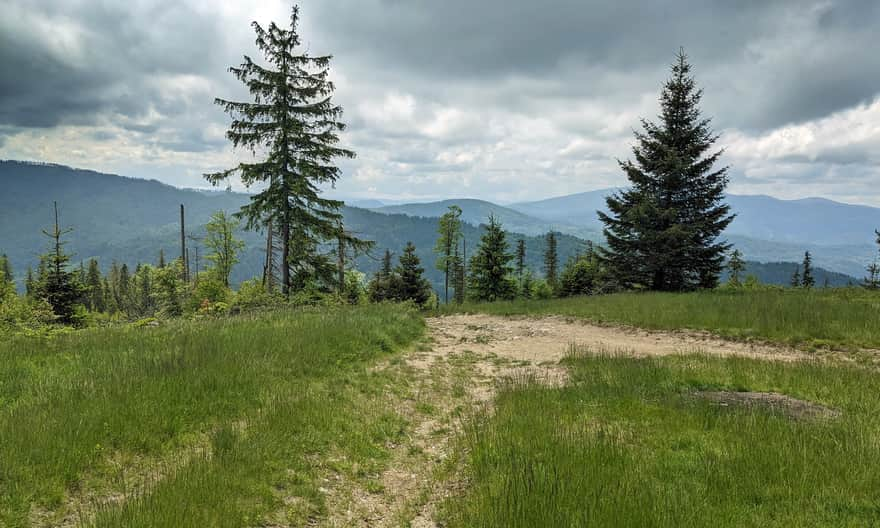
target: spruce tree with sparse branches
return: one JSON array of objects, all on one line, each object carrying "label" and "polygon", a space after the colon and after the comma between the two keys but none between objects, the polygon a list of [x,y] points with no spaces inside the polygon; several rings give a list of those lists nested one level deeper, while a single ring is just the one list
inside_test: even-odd
[{"label": "spruce tree with sparse branches", "polygon": [[439,218],[439,236],[435,246],[434,251],[438,256],[436,263],[436,268],[444,273],[444,302],[449,303],[449,291],[450,281],[455,270],[454,253],[457,251],[458,243],[462,236],[461,222],[460,218],[462,213],[461,207],[454,205],[448,207],[448,211]]},{"label": "spruce tree with sparse branches", "polygon": [[667,291],[677,291],[716,287],[729,245],[717,239],[734,218],[724,201],[724,193],[728,182],[727,167],[715,168],[723,151],[710,151],[718,138],[710,129],[710,120],[702,117],[699,106],[703,91],[697,89],[686,55],[681,50],[672,69],[672,76],[665,84],[660,100],[662,109],[659,123],[642,120],[644,131],[634,133],[637,141],[633,149],[634,161],[619,162],[631,184],[630,188],[606,198],[609,213],[599,212],[607,242],[601,252],[607,268],[622,286]]},{"label": "spruce tree with sparse branches", "polygon": [[802,265],[801,286],[807,289],[812,289],[815,285],[815,279],[813,275],[812,263],[812,259],[811,255],[808,250],[805,254]]},{"label": "spruce tree with sparse branches", "polygon": [[745,264],[742,258],[742,254],[740,250],[736,249],[732,253],[727,264],[727,266],[729,273],[729,284],[734,287],[738,287],[741,286],[741,276],[745,269]]},{"label": "spruce tree with sparse branches", "polygon": [[557,287],[558,275],[558,263],[557,240],[556,236],[554,232],[549,232],[546,237],[546,247],[544,255],[544,271],[545,279],[550,288],[555,291]]},{"label": "spruce tree with sparse branches", "polygon": [[[301,48],[301,40],[298,32],[299,8],[294,5],[288,29],[280,27],[273,22],[266,28],[253,21],[257,45],[268,64],[264,66],[245,56],[242,65],[228,69],[235,77],[246,85],[253,98],[252,102],[238,102],[221,99],[214,101],[232,116],[232,123],[226,135],[234,147],[249,150],[257,159],[252,162],[243,162],[234,168],[205,176],[210,183],[217,184],[236,174],[246,186],[261,185],[261,189],[238,214],[250,230],[270,225],[276,226],[281,236],[281,284],[283,293],[288,296],[292,289],[314,281],[333,284],[336,267],[331,259],[320,252],[325,242],[338,239],[343,202],[322,197],[322,186],[335,184],[342,173],[334,160],[341,158],[355,158],[355,152],[339,147],[339,135],[346,127],[341,121],[342,109],[331,100],[335,88],[329,77],[331,55],[313,56]],[[367,249],[369,244],[353,236],[345,235],[347,248]]]}]

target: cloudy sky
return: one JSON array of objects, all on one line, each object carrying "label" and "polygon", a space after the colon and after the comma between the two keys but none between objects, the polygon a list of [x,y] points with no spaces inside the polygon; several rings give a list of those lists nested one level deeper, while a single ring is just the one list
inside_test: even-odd
[{"label": "cloudy sky", "polygon": [[[685,47],[704,92],[703,109],[712,119],[732,170],[731,192],[791,198],[817,196],[880,206],[880,3],[875,0],[653,0],[612,2],[583,0],[303,0],[303,41],[313,54],[334,53],[333,74],[349,128],[343,139],[359,156],[343,164],[345,173],[334,194],[348,198],[427,199],[464,195],[509,203],[625,184],[615,159],[627,157],[640,116],[653,118],[658,111],[657,95],[678,48]],[[222,136],[229,119],[212,103],[213,97],[242,98],[247,94],[225,70],[246,54],[257,57],[249,22],[288,21],[290,1],[141,0],[0,0],[0,158],[49,161],[138,177],[155,178],[178,186],[205,187],[201,173],[228,167],[238,157]]]}]

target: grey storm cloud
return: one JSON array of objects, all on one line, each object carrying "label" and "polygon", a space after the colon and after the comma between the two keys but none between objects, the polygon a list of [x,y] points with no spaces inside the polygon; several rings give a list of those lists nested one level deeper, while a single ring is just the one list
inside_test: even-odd
[{"label": "grey storm cloud", "polygon": [[[622,182],[614,158],[628,155],[632,129],[656,112],[657,93],[680,46],[691,56],[699,84],[705,89],[704,109],[719,130],[734,130],[738,179],[748,185],[794,179],[821,184],[850,170],[859,183],[878,175],[875,137],[836,142],[815,155],[787,144],[775,149],[774,131],[819,120],[857,108],[880,111],[874,102],[880,93],[880,53],[876,52],[880,5],[876,0],[621,0],[614,2],[599,0],[302,0],[304,44],[314,53],[332,53],[349,131],[345,137],[359,153],[359,159],[344,164],[343,190],[364,194],[367,189],[419,184],[406,191],[439,196],[455,180],[466,193],[514,199]],[[214,97],[235,98],[246,95],[226,70],[245,54],[256,55],[250,21],[287,23],[289,0],[244,3],[197,0],[0,0],[0,153],[9,156],[77,149],[84,160],[108,158],[121,141],[126,149],[105,167],[125,174],[127,156],[138,174],[188,174],[170,182],[198,186],[201,174],[229,162],[223,131],[229,120],[212,102]],[[54,143],[27,150],[36,136],[59,130]],[[818,130],[830,139],[840,136],[833,123]],[[794,171],[792,159],[816,164],[808,170]],[[84,134],[62,132],[68,126],[93,128]],[[81,136],[92,143],[72,145]]]}]

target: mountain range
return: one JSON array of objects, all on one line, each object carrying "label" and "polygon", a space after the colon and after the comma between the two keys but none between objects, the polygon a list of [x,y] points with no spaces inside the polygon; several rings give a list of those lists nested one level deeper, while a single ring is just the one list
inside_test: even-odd
[{"label": "mountain range", "polygon": [[[0,253],[7,253],[20,280],[28,266],[36,266],[38,255],[46,251],[48,240],[40,231],[52,222],[52,201],[58,201],[62,225],[72,227],[67,250],[75,254],[74,262],[96,257],[105,270],[113,260],[133,266],[139,262],[155,262],[161,249],[169,259],[179,255],[179,204],[185,204],[191,259],[199,249],[205,223],[215,210],[234,212],[250,199],[248,194],[180,189],[156,181],[130,178],[49,164],[0,161]],[[368,274],[378,269],[380,255],[387,248],[398,254],[407,241],[412,241],[435,288],[442,284],[442,275],[434,266],[433,246],[437,235],[437,218],[454,203],[463,209],[465,240],[470,251],[477,245],[481,231],[479,227],[491,213],[498,217],[513,239],[524,238],[527,249],[527,266],[540,274],[545,233],[550,230],[559,231],[559,252],[561,262],[584,249],[586,240],[601,241],[601,230],[594,211],[603,204],[608,190],[504,206],[485,201],[467,199],[418,204],[386,205],[379,201],[359,202],[372,208],[344,207],[346,227],[377,243],[371,255],[361,256],[355,265]],[[816,265],[839,273],[816,270],[820,285],[827,276],[832,285],[842,285],[860,276],[876,252],[871,242],[875,223],[880,227],[880,209],[816,200],[785,201],[767,197],[730,196],[730,202],[739,216],[725,237],[743,251],[749,263],[749,271],[758,274],[763,282],[786,282],[783,276],[799,261],[806,249],[813,252]],[[235,283],[261,274],[264,240],[258,232],[240,232],[247,248],[231,277]],[[809,233],[815,229],[815,240]]]}]

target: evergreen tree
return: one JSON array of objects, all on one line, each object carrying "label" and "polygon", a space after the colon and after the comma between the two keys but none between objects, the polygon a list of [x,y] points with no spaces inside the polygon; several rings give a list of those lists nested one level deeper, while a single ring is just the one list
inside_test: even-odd
[{"label": "evergreen tree", "polygon": [[183,274],[183,260],[177,259],[172,262],[163,268],[156,270],[153,286],[158,309],[160,314],[167,317],[175,317],[182,314],[186,295],[186,283],[182,280]]},{"label": "evergreen tree", "polygon": [[14,279],[8,257],[3,253],[0,257],[0,304],[5,299],[12,296],[15,292],[15,288]]},{"label": "evergreen tree", "polygon": [[717,138],[710,128],[710,120],[702,118],[698,105],[702,96],[690,74],[691,68],[682,50],[672,68],[672,78],[666,82],[660,99],[662,110],[659,124],[643,120],[644,131],[634,133],[638,144],[633,148],[634,160],[619,163],[632,184],[630,188],[607,198],[608,213],[600,211],[599,216],[604,225],[607,247],[602,250],[603,258],[619,283],[627,287],[642,287],[654,290],[676,291],[715,287],[724,262],[724,255],[730,246],[716,240],[733,219],[729,206],[722,202],[728,181],[727,168],[713,168],[723,152],[709,152]]},{"label": "evergreen tree", "polygon": [[37,283],[33,271],[32,267],[29,266],[26,273],[25,285],[26,297],[33,297],[37,289]]},{"label": "evergreen tree", "polygon": [[520,288],[522,287],[522,282],[524,277],[526,253],[525,240],[520,238],[517,242],[515,261],[516,261],[516,273]]},{"label": "evergreen tree", "polygon": [[457,244],[456,246],[453,258],[453,278],[452,278],[454,293],[454,302],[457,304],[462,304],[465,302],[466,294],[466,286],[467,282],[465,265],[463,256],[459,251],[459,247]]},{"label": "evergreen tree", "polygon": [[212,251],[206,258],[213,263],[215,270],[225,286],[229,288],[229,278],[235,264],[239,262],[238,254],[245,248],[244,242],[235,238],[235,231],[239,225],[238,221],[228,217],[225,211],[220,210],[213,214],[206,226],[207,235],[205,239],[205,246]]},{"label": "evergreen tree", "polygon": [[102,282],[102,289],[104,293],[104,304],[106,312],[113,314],[117,313],[120,309],[116,301],[116,297],[109,277],[105,276]]},{"label": "evergreen tree", "polygon": [[801,285],[801,279],[800,268],[801,267],[797,266],[793,274],[789,285],[793,288],[799,288]]},{"label": "evergreen tree", "polygon": [[454,271],[453,255],[458,247],[458,243],[462,235],[461,224],[460,218],[462,211],[458,206],[453,205],[448,208],[448,212],[442,215],[439,220],[439,235],[434,250],[438,257],[436,264],[437,270],[444,272],[444,281],[445,297],[444,302],[449,303],[449,293],[450,279]]},{"label": "evergreen tree", "polygon": [[801,284],[804,288],[809,289],[813,288],[815,285],[815,279],[812,272],[812,259],[811,255],[808,250],[805,254],[802,266],[803,270],[801,280]]},{"label": "evergreen tree", "polygon": [[415,253],[416,247],[409,241],[399,259],[399,265],[396,272],[399,278],[399,283],[395,289],[394,296],[397,301],[405,301],[410,300],[423,307],[427,303],[431,296],[431,288],[430,284],[423,276],[424,270],[421,266],[419,257]]},{"label": "evergreen tree", "polygon": [[[331,56],[312,56],[300,48],[301,41],[298,33],[299,9],[294,5],[289,28],[281,28],[273,22],[265,29],[256,22],[252,24],[257,36],[256,43],[269,65],[262,67],[246,56],[240,66],[230,68],[230,72],[247,86],[254,100],[250,102],[216,101],[234,119],[226,135],[234,147],[267,154],[261,161],[242,163],[230,170],[204,176],[215,185],[237,173],[246,186],[259,185],[263,187],[238,214],[250,229],[268,225],[278,226],[281,236],[281,278],[283,294],[289,295],[294,285],[294,274],[299,274],[297,287],[309,283],[311,279],[302,275],[314,273],[314,279],[324,281],[325,259],[315,257],[320,245],[337,237],[337,227],[342,219],[342,202],[321,197],[321,187],[334,184],[340,176],[340,169],[332,163],[337,158],[354,158],[354,152],[338,147],[339,134],[346,127],[340,120],[343,109],[332,102],[333,84],[328,77]],[[347,247],[367,248],[366,242],[350,236],[346,242]]]},{"label": "evergreen tree", "polygon": [[68,269],[70,256],[64,252],[63,248],[66,243],[62,240],[65,235],[70,233],[72,229],[60,229],[57,201],[54,205],[54,227],[50,230],[44,230],[43,233],[52,240],[50,252],[45,255],[45,280],[41,282],[38,296],[49,302],[59,322],[66,324],[75,324],[79,322],[77,316],[77,303],[82,298],[83,286],[78,282],[76,274]]},{"label": "evergreen tree", "polygon": [[368,286],[368,295],[371,302],[381,302],[393,300],[395,285],[393,282],[395,278],[392,266],[392,253],[387,248],[383,256],[381,267],[373,279]]},{"label": "evergreen tree", "polygon": [[729,273],[729,284],[734,287],[738,287],[741,286],[741,280],[740,278],[745,269],[745,263],[742,259],[742,253],[737,249],[732,252],[732,253],[728,262],[727,266]]},{"label": "evergreen tree", "polygon": [[558,264],[557,241],[555,233],[551,232],[546,235],[546,248],[544,256],[544,269],[545,279],[550,288],[555,290],[557,286],[557,270]]},{"label": "evergreen tree", "polygon": [[516,286],[511,277],[513,270],[511,263],[514,257],[509,251],[505,233],[500,223],[494,216],[490,215],[488,224],[476,252],[471,259],[469,283],[471,296],[478,301],[493,301],[513,298],[516,294]]},{"label": "evergreen tree", "polygon": [[160,268],[164,268],[166,265],[164,250],[165,249],[160,249],[158,263],[157,267]]},{"label": "evergreen tree", "polygon": [[103,289],[103,282],[98,263],[95,259],[90,259],[85,283],[86,289],[87,306],[91,311],[98,312],[102,312],[106,310],[105,301],[105,293]]},{"label": "evergreen tree", "polygon": [[131,308],[131,275],[127,263],[123,263],[119,270],[116,287],[118,298],[118,304],[121,311],[128,313]]},{"label": "evergreen tree", "polygon": [[11,283],[15,282],[14,275],[12,269],[11,264],[6,254],[2,254],[0,257],[0,281]]},{"label": "evergreen tree", "polygon": [[143,317],[152,315],[156,312],[155,305],[155,301],[153,289],[153,282],[154,268],[148,265],[138,265],[132,279],[132,296],[131,309],[139,316]]}]

